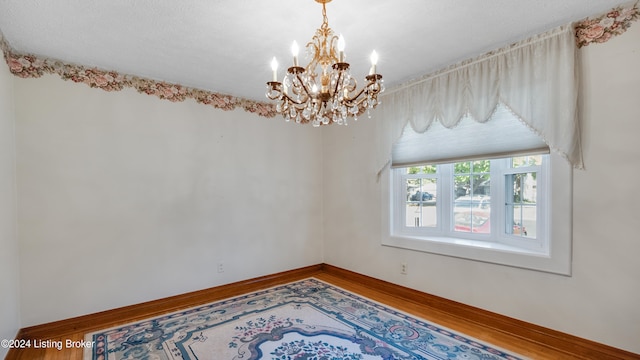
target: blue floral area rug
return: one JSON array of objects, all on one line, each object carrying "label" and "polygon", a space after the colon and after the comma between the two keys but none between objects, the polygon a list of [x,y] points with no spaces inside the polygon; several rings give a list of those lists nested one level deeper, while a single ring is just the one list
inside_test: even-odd
[{"label": "blue floral area rug", "polygon": [[86,340],[95,342],[95,347],[85,350],[85,360],[147,359],[152,360],[233,360],[237,359],[304,360],[401,360],[439,359],[443,360],[466,359],[484,360],[499,359],[523,359],[523,357],[407,314],[318,280],[311,278],[170,314],[88,334]]}]

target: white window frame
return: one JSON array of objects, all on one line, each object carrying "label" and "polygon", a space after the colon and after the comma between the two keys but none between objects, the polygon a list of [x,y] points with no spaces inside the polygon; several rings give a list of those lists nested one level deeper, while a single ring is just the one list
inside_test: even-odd
[{"label": "white window frame", "polygon": [[[438,179],[439,192],[438,227],[409,232],[400,225],[404,221],[392,209],[399,206],[405,206],[406,189],[403,196],[398,187],[405,188],[399,171],[391,170],[390,176],[382,178],[383,198],[383,234],[382,245],[491,263],[547,272],[571,276],[572,204],[572,167],[567,161],[555,153],[550,153],[545,166],[538,175],[538,197],[537,204],[538,240],[533,242],[505,234],[494,238],[477,234],[452,233],[442,230],[452,228],[447,216],[442,216],[450,210],[450,206],[443,203],[452,204],[453,191],[450,182],[441,180],[448,177],[446,166],[439,167],[444,170]],[[492,211],[498,211],[495,215],[504,218],[504,190],[497,192],[491,191]],[[492,165],[491,181],[504,189],[505,171],[494,170]],[[505,233],[498,230],[498,222],[492,220],[492,234]],[[507,172],[526,172],[533,169],[517,168]],[[523,246],[537,242],[537,246]]]}]

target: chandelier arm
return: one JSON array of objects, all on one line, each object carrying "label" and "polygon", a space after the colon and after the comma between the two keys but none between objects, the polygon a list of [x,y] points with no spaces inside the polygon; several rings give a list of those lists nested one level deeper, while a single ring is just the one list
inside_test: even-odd
[{"label": "chandelier arm", "polygon": [[[380,93],[380,86],[377,80],[381,79],[383,77],[375,73],[374,78],[375,80],[370,80],[368,84],[359,91],[358,94],[351,98],[347,96],[345,96],[346,101],[350,103],[359,98],[365,91],[367,89],[372,85],[376,85],[376,87],[371,89],[372,93],[376,94],[376,95]],[[365,98],[359,100],[355,105],[359,105],[364,99]],[[368,78],[372,75],[370,75],[366,77]]]},{"label": "chandelier arm", "polygon": [[338,79],[337,80],[335,85],[334,94],[335,97],[337,93],[339,85],[342,79],[343,72],[341,71],[339,71]]},{"label": "chandelier arm", "polygon": [[[347,96],[345,96],[345,102],[350,103],[348,104],[353,105],[354,100],[355,101],[364,93],[365,89],[366,88],[364,88],[360,90],[354,97],[350,98]],[[364,98],[356,102],[355,105],[359,105],[364,99]]]},{"label": "chandelier arm", "polygon": [[[267,91],[266,96],[271,100],[275,100],[279,98],[280,98],[283,93],[282,88],[282,83],[274,81],[270,82],[269,83],[268,81],[267,86],[271,89]],[[274,93],[270,92],[273,91]]]},{"label": "chandelier arm", "polygon": [[309,98],[313,99],[314,98],[311,94],[307,88],[307,87],[304,82],[300,77],[299,74],[296,74],[297,79],[299,80],[302,87],[305,92]]},{"label": "chandelier arm", "polygon": [[285,98],[290,102],[296,105],[301,105],[305,102],[301,102],[297,101],[289,96],[288,94],[284,93],[283,93],[280,99]]},{"label": "chandelier arm", "polygon": [[316,68],[318,63],[320,51],[318,46],[311,41],[306,45],[307,50],[310,46],[313,49],[309,52],[312,52],[314,54],[312,59],[306,67],[305,70],[310,73]]},{"label": "chandelier arm", "polygon": [[[286,98],[288,101],[289,102],[294,104],[295,105],[302,105],[306,103],[308,101],[298,101],[294,99],[287,94],[286,93],[282,93],[282,94],[280,97],[280,99]],[[326,104],[326,101],[321,101],[322,104]],[[315,100],[313,97],[311,97],[312,101]]]}]

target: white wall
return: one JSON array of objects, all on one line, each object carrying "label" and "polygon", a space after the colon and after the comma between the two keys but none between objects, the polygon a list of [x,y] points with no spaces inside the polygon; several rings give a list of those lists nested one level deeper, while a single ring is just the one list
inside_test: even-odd
[{"label": "white wall", "polygon": [[[54,75],[37,79],[15,79],[18,203],[21,254],[22,326],[28,326],[165,297],[322,262],[322,245],[321,150],[322,138],[317,129],[286,123],[281,118],[267,119],[239,110],[226,112],[189,101],[174,103],[139,94],[132,89],[111,93],[64,81]],[[217,263],[223,263],[224,273],[218,273]]]},{"label": "white wall", "polygon": [[[569,277],[381,246],[381,195],[383,182],[376,183],[377,130],[374,121],[361,120],[357,125],[346,128],[330,128],[325,134],[325,163],[324,167],[325,201],[325,262],[426,292],[634,352],[640,353],[640,260],[640,238],[638,227],[638,205],[640,201],[640,147],[638,143],[640,124],[640,25],[635,23],[628,32],[605,43],[591,45],[581,50],[584,60],[584,97],[583,114],[585,171],[574,171],[573,256],[573,275]],[[408,263],[408,275],[400,275],[401,262]]]},{"label": "white wall", "polygon": [[[14,338],[20,326],[19,285],[19,250],[16,223],[16,191],[15,180],[16,176],[15,157],[15,126],[13,100],[13,77],[9,72],[8,67],[3,64],[0,67],[0,339],[10,339]],[[0,348],[0,358],[4,358],[8,349]]]}]

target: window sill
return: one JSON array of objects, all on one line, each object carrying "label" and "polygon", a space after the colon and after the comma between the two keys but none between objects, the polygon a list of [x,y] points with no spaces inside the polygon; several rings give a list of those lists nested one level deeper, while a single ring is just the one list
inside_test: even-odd
[{"label": "window sill", "polygon": [[480,250],[484,250],[499,251],[529,255],[534,256],[548,256],[548,251],[543,251],[542,249],[538,251],[531,249],[506,244],[495,241],[476,240],[463,238],[440,236],[424,236],[402,235],[394,235],[393,238],[403,238],[410,239],[421,242],[433,242],[442,244],[446,246],[463,247],[471,247]]},{"label": "window sill", "polygon": [[383,240],[382,245],[410,250],[418,251],[453,257],[540,271],[566,275],[571,275],[564,259],[553,258],[548,252],[521,248],[500,243],[449,237],[439,237],[435,236],[423,237],[408,236],[402,235],[398,236],[394,235]]}]

